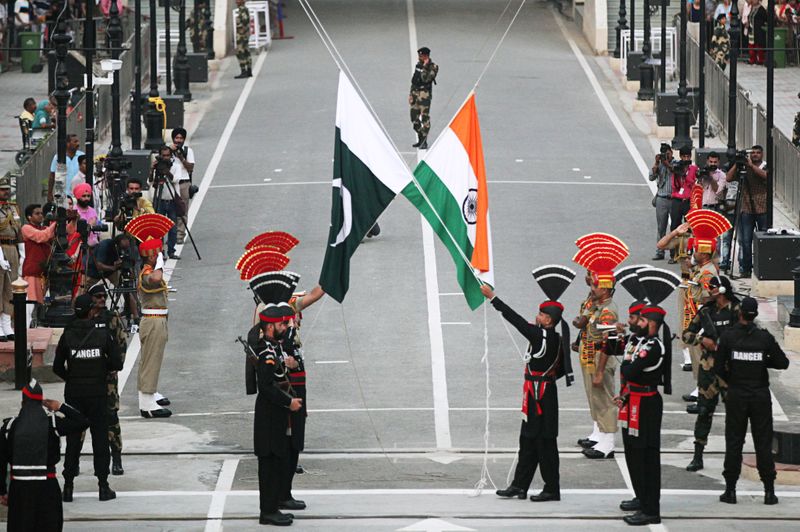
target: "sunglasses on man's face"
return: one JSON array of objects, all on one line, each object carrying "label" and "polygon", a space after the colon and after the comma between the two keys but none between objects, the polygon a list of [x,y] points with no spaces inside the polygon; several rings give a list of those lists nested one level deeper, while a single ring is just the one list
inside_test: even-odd
[{"label": "sunglasses on man's face", "polygon": [[92,196],[90,195],[82,195],[81,197],[84,199],[91,199]]}]

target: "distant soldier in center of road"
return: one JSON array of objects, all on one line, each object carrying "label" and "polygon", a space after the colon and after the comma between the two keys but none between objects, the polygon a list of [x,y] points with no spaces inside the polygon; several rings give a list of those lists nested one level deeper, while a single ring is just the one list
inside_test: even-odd
[{"label": "distant soldier in center of road", "polygon": [[250,33],[250,16],[248,8],[246,7],[245,0],[237,0],[236,35],[236,56],[240,66],[241,73],[234,78],[239,79],[252,77],[252,61],[249,47]]},{"label": "distant soldier in center of road", "polygon": [[430,48],[423,47],[418,50],[419,60],[415,67],[414,73],[412,77],[409,98],[410,116],[413,127],[417,134],[418,142],[412,146],[421,149],[428,149],[427,138],[430,128],[430,108],[432,96],[432,87],[436,82],[439,67],[430,58]]}]

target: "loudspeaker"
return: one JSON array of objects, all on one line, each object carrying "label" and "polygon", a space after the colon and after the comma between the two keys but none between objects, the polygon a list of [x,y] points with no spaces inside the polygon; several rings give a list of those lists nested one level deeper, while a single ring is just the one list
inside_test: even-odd
[{"label": "loudspeaker", "polygon": [[189,79],[190,83],[203,83],[208,82],[208,55],[204,52],[202,53],[191,53],[187,54],[189,66]]},{"label": "loudspeaker", "polygon": [[[674,113],[677,106],[678,97],[677,92],[657,92],[654,105],[658,126],[674,127]],[[698,98],[696,93],[699,89],[692,87],[687,87],[687,96],[691,113],[694,119],[690,122],[695,123],[698,114]]]},{"label": "loudspeaker", "polygon": [[755,231],[753,246],[753,272],[758,280],[793,280],[792,270],[795,265],[795,260],[800,254],[800,236],[786,235],[774,235],[761,231]]},{"label": "loudspeaker", "polygon": [[183,126],[184,118],[184,103],[183,96],[179,95],[163,95],[162,98],[166,105],[166,129],[171,129]]},{"label": "loudspeaker", "polygon": [[141,180],[144,188],[147,188],[147,180],[150,174],[151,164],[151,152],[148,150],[129,150],[124,152],[124,157],[131,162],[131,166],[127,171],[129,177],[135,177]]},{"label": "loudspeaker", "polygon": [[791,429],[785,430],[774,430],[772,449],[775,456],[775,461],[784,464],[800,465],[800,428],[792,427]]},{"label": "loudspeaker", "polygon": [[644,59],[643,53],[640,51],[629,51],[627,55],[627,72],[626,76],[628,81],[640,81],[640,71],[639,66]]}]

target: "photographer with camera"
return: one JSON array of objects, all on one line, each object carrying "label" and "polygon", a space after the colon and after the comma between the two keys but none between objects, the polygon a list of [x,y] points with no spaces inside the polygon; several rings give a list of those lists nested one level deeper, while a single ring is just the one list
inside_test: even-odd
[{"label": "photographer with camera", "polygon": [[[672,167],[673,171],[672,176],[671,208],[670,212],[671,224],[670,230],[673,231],[681,225],[684,217],[689,212],[690,204],[691,191],[696,181],[698,167],[692,163],[692,152],[691,147],[687,146],[680,147],[680,159],[672,162]],[[676,260],[674,254],[668,263],[675,264]]]},{"label": "photographer with camera", "polygon": [[188,209],[192,199],[197,191],[197,186],[192,184],[192,176],[195,162],[193,150],[185,145],[187,133],[184,128],[179,127],[172,130],[172,138],[173,142],[171,148],[177,160],[171,171],[177,184],[175,194],[179,195],[184,205],[184,215],[179,217],[177,221],[177,244],[183,244],[186,234],[184,218],[188,213]]},{"label": "photographer with camera", "polygon": [[148,199],[144,197],[142,192],[143,184],[139,178],[135,177],[130,177],[127,181],[125,194],[121,199],[119,212],[114,220],[115,225],[120,231],[124,230],[125,225],[134,218],[143,214],[151,214],[155,213],[154,207]]},{"label": "photographer with camera", "polygon": [[740,215],[736,229],[739,236],[739,272],[742,277],[750,277],[752,272],[752,245],[754,230],[767,231],[767,169],[766,164],[763,160],[763,148],[759,145],[753,145],[748,157],[747,152],[738,152],[734,163],[727,172],[727,182],[738,182],[740,197]]},{"label": "photographer with camera", "polygon": [[[656,181],[657,187],[657,191],[652,201],[652,203],[656,210],[656,215],[658,236],[657,242],[661,240],[666,234],[671,207],[672,185],[671,175],[672,173],[672,147],[668,144],[662,143],[660,147],[660,151],[655,158],[655,163],[650,171],[649,178],[650,181]],[[656,253],[652,260],[663,260],[665,255],[664,250],[657,249]]]},{"label": "photographer with camera", "polygon": [[184,174],[180,169],[187,170],[183,163],[187,158],[179,158],[169,146],[164,145],[160,148],[153,164],[151,179],[154,190],[154,201],[156,213],[166,216],[175,223],[167,235],[167,252],[169,259],[180,259],[175,253],[175,248],[177,241],[177,232],[176,228],[178,217],[185,214],[185,209],[180,209],[179,205],[183,207],[182,200],[176,191],[178,180]]},{"label": "photographer with camera", "polygon": [[51,255],[52,241],[55,237],[56,225],[51,218],[45,225],[45,222],[42,206],[38,204],[31,204],[26,207],[25,216],[28,223],[21,228],[21,234],[24,245],[25,255],[22,267],[22,273],[24,280],[28,283],[27,292],[27,300],[36,304],[44,303],[45,285],[45,267]]},{"label": "photographer with camera", "polygon": [[[86,267],[86,275],[85,286],[90,287],[107,280],[113,284],[115,288],[135,288],[135,280],[134,263],[132,255],[131,237],[125,232],[117,234],[113,239],[104,239],[95,247]],[[133,290],[125,293],[127,305],[130,310],[132,323],[139,324],[138,305]]]},{"label": "photographer with camera", "polygon": [[[719,167],[719,153],[711,151],[707,156],[706,166],[698,172],[698,180],[703,188],[703,208],[717,211],[724,215],[733,224],[732,216],[728,212],[729,207],[726,201],[728,190],[726,175]],[[730,252],[730,243],[732,236],[732,231],[728,231],[721,236],[718,248],[720,252],[720,269],[726,269]],[[735,208],[735,193],[734,195],[733,207]]]}]

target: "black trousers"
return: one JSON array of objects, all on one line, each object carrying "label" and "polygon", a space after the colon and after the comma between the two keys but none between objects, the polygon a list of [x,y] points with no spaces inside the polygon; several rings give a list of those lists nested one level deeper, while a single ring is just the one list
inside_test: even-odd
[{"label": "black trousers", "polygon": [[560,494],[559,458],[556,438],[527,438],[521,435],[519,441],[518,463],[512,485],[525,490],[529,488],[538,466],[541,470],[541,475],[544,482],[543,492]]},{"label": "black trousers", "polygon": [[[630,475],[631,470],[637,466],[637,464],[634,460],[635,452],[632,452],[633,444],[632,438],[629,434],[627,429],[623,427],[622,432],[623,446],[626,464],[628,470]],[[640,499],[642,493],[641,480],[640,474],[635,476],[631,474],[631,482],[635,498]]]},{"label": "black trousers", "polygon": [[661,464],[660,459],[660,449],[656,447],[636,447],[630,446],[625,449],[626,459],[634,491],[641,504],[642,512],[647,515],[656,516],[660,515]]},{"label": "black trousers", "polygon": [[670,219],[670,231],[674,230],[683,223],[683,217],[688,213],[690,204],[688,199],[682,200],[684,199],[671,198]]},{"label": "black trousers", "polygon": [[267,455],[258,457],[258,471],[259,487],[260,509],[261,514],[269,514],[277,512],[279,503],[286,492],[288,479],[288,466],[289,462],[288,457],[280,457],[274,454]]},{"label": "black trousers", "polygon": [[[78,410],[88,418],[90,422],[89,430],[91,434],[95,476],[102,481],[106,481],[109,474],[110,451],[108,440],[107,399],[106,395],[96,397],[65,397],[66,402]],[[64,478],[70,480],[76,476],[78,469],[80,453],[83,445],[82,434],[79,432],[68,435],[64,464]]]},{"label": "black trousers", "polygon": [[773,424],[771,398],[768,387],[757,391],[743,390],[730,387],[726,395],[726,408],[725,429],[726,447],[723,476],[729,484],[735,484],[741,473],[742,451],[749,421],[756,454],[757,466],[761,480],[773,482],[776,477],[774,458],[772,454]]},{"label": "black trousers", "polygon": [[39,481],[21,481],[11,480],[9,488],[7,531],[12,532],[60,532],[63,527],[63,512],[60,487],[56,478]]},{"label": "black trousers", "polygon": [[290,448],[289,455],[287,473],[287,479],[285,485],[286,488],[281,497],[281,501],[293,499],[292,492],[293,477],[294,478],[299,460],[300,451],[293,448]]}]

